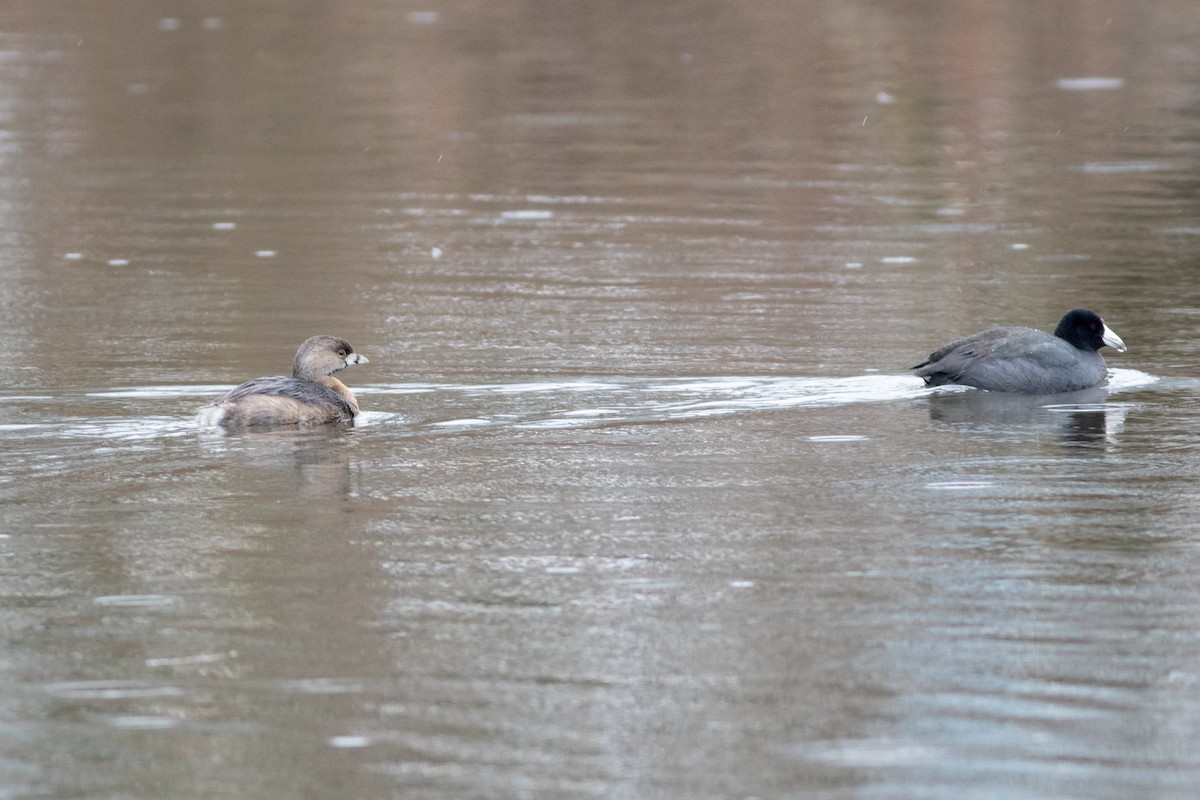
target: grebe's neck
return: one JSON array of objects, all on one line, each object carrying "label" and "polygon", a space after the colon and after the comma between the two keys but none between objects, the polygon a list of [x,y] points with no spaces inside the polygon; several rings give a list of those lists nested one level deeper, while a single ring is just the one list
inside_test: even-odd
[{"label": "grebe's neck", "polygon": [[359,412],[359,406],[356,398],[349,388],[339,380],[331,376],[324,376],[317,381],[333,390],[343,397],[353,410],[356,416]]}]

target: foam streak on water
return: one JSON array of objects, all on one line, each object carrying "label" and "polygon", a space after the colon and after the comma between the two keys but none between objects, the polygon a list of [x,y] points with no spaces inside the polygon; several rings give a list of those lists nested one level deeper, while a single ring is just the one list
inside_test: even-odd
[{"label": "foam streak on water", "polygon": [[[619,424],[645,424],[778,410],[844,406],[861,403],[900,403],[936,393],[974,391],[960,387],[929,388],[912,375],[863,375],[840,378],[725,376],[685,378],[612,378],[482,384],[374,384],[355,389],[365,400],[358,427],[401,424],[417,427],[427,425],[442,432],[484,428],[575,428]],[[95,416],[56,416],[54,405],[67,399],[45,396],[40,411],[29,415],[41,421],[0,419],[0,430],[25,438],[102,439],[131,442],[176,437],[194,432],[201,424],[193,414],[112,415],[111,409],[97,408]],[[83,398],[98,403],[128,400],[188,402],[194,398],[198,406],[225,387],[184,385],[112,388],[85,392]],[[419,421],[408,414],[406,396],[431,394],[434,408],[438,394],[444,396],[446,408],[472,404],[472,414]],[[1108,383],[1109,394],[1141,388],[1157,381],[1155,377],[1135,370],[1114,369]],[[32,398],[0,398],[0,408],[13,399],[27,406]],[[1044,405],[1054,405],[1051,397]]]}]

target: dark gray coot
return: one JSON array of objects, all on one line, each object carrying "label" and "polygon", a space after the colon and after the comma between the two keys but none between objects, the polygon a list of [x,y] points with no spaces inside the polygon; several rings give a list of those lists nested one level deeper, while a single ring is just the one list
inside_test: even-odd
[{"label": "dark gray coot", "polygon": [[992,391],[1044,394],[1082,390],[1099,384],[1107,376],[1107,366],[1097,350],[1106,345],[1123,352],[1126,348],[1122,339],[1107,327],[1100,316],[1086,309],[1074,309],[1063,316],[1053,335],[1032,328],[1016,327],[1001,327],[989,329],[952,342],[932,353],[927,360],[912,368],[928,385],[961,384]]}]

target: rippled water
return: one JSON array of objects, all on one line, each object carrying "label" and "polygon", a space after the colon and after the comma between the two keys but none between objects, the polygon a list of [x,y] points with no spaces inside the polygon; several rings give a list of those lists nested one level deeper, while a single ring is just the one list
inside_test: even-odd
[{"label": "rippled water", "polygon": [[[166,6],[140,1],[113,5],[18,2],[0,10],[0,389],[0,797],[811,798],[1191,798],[1200,782],[1200,592],[1196,244],[1200,240],[1197,12],[1192,3],[898,6],[844,4],[396,4]],[[944,341],[992,323],[1050,327],[1071,306],[1093,306],[1126,341],[1104,387],[1055,397],[1018,397],[924,385],[905,370]],[[365,409],[353,427],[227,431],[199,425],[195,410],[241,380],[285,371],[302,339],[326,331],[347,337],[371,362],[342,373]]]}]

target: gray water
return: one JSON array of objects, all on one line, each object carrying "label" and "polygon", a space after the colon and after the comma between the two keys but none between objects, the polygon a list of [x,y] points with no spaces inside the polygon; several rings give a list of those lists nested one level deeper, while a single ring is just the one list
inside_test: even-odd
[{"label": "gray water", "polygon": [[[1190,0],[1125,3],[435,3],[17,2],[0,9],[0,791],[2,798],[1038,798],[1194,798],[1200,790],[1200,282],[1200,7]],[[926,387],[904,371],[946,340],[994,323],[1050,327],[1071,306],[1094,307],[1126,341],[1105,387],[1071,396],[1026,398]],[[354,427],[226,432],[198,425],[194,411],[243,379],[287,371],[297,344],[317,332],[345,336],[371,362],[343,373],[365,410]]]}]

